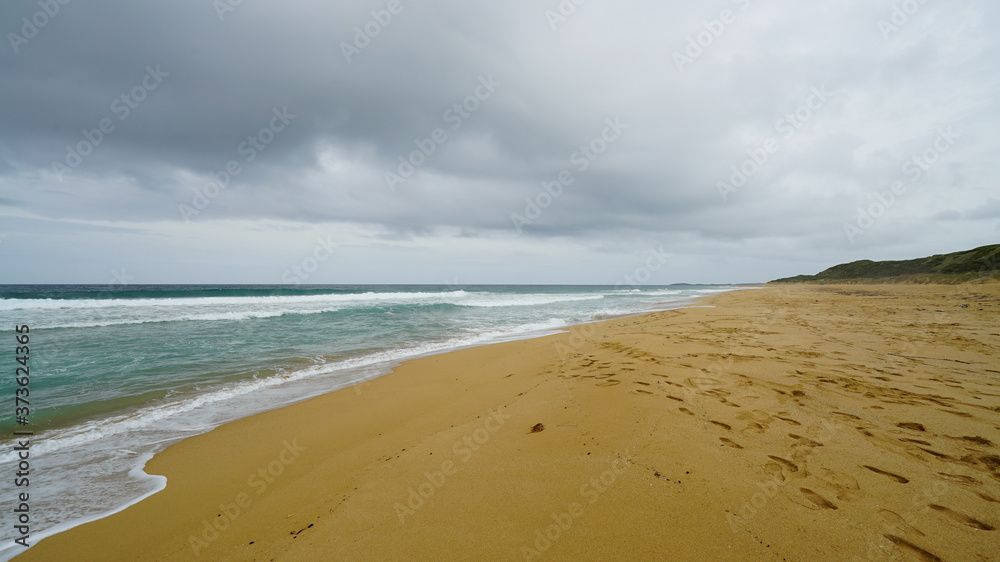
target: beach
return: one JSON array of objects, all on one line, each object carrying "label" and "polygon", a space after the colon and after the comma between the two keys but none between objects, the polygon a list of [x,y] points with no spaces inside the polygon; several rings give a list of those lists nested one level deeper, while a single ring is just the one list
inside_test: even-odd
[{"label": "beach", "polygon": [[997,560],[1000,554],[1000,387],[1000,284],[972,285],[786,285],[729,292],[701,299],[698,306],[575,326],[563,334],[472,348],[408,361],[381,378],[227,424],[169,447],[146,464],[146,473],[167,476],[166,489],[123,511],[43,540],[17,560],[472,560],[668,559],[673,560]]}]

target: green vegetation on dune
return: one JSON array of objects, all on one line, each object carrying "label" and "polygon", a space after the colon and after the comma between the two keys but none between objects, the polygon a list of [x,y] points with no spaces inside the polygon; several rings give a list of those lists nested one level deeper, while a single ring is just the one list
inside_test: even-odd
[{"label": "green vegetation on dune", "polygon": [[950,283],[983,282],[993,280],[1000,280],[1000,244],[977,248],[972,250],[903,261],[884,261],[878,262],[863,260],[837,265],[815,275],[803,275],[771,281],[774,283]]}]

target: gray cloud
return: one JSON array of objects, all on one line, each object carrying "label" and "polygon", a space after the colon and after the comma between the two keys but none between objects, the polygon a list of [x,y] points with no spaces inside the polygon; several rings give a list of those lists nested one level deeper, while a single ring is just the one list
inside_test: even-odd
[{"label": "gray cloud", "polygon": [[[912,257],[995,242],[998,129],[998,7],[986,0],[959,0],[922,5],[906,22],[892,21],[893,3],[852,1],[824,6],[739,0],[700,5],[679,2],[585,3],[553,29],[547,11],[558,10],[558,1],[487,4],[399,0],[403,10],[387,18],[386,1],[341,5],[243,3],[219,18],[210,1],[144,5],[108,0],[60,6],[58,14],[41,19],[39,4],[3,5],[0,16],[6,40],[0,56],[0,232],[13,231],[25,245],[52,226],[128,222],[122,237],[165,236],[177,241],[163,249],[184,281],[225,278],[221,270],[205,276],[205,263],[184,266],[185,238],[206,235],[192,224],[217,225],[199,247],[225,247],[256,281],[271,281],[269,270],[254,270],[255,249],[240,243],[242,221],[272,221],[280,239],[320,225],[354,225],[404,255],[403,241],[430,243],[451,268],[480,271],[449,243],[473,243],[511,270],[511,280],[556,280],[512,256],[524,245],[538,245],[582,263],[607,244],[642,253],[650,240],[666,242],[691,270],[660,281],[752,281],[805,272],[850,259]],[[103,251],[67,235],[26,267],[35,280],[75,281],[73,270],[54,280],[48,262],[72,253],[78,262]],[[908,187],[860,236],[848,237],[844,230],[896,180]],[[959,138],[914,178],[905,165],[932,147],[939,129],[950,126]],[[198,196],[231,161],[240,169],[216,195]],[[717,185],[745,165],[753,173],[723,200]],[[400,173],[400,157],[422,162],[411,176],[389,189],[386,172]],[[599,141],[609,118],[628,125],[613,142]],[[566,171],[571,179],[554,198],[542,188]],[[769,138],[777,148],[762,165],[752,161]],[[740,271],[716,267],[735,253],[745,260]],[[47,22],[22,42],[23,19]],[[363,38],[346,58],[343,50],[367,27],[378,35]],[[515,231],[516,217],[533,213],[530,201],[538,205],[538,216]],[[414,275],[433,280],[447,274],[429,266]],[[67,161],[67,146],[89,154]],[[600,281],[581,266],[581,282]],[[602,153],[581,157],[581,147],[600,148]],[[438,128],[448,138],[428,145]],[[285,107],[294,119],[274,122]],[[721,23],[723,10],[731,10],[732,24]],[[68,166],[60,178],[52,163]]]}]

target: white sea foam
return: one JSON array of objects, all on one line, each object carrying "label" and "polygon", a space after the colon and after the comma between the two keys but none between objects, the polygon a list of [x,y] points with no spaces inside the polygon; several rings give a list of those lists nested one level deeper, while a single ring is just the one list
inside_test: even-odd
[{"label": "white sea foam", "polygon": [[603,294],[523,294],[473,293],[459,291],[416,293],[373,293],[259,297],[211,297],[164,299],[93,299],[71,300],[47,299],[0,299],[0,313],[17,312],[21,315],[32,313],[32,327],[38,329],[71,328],[88,328],[170,322],[188,322],[235,321],[272,318],[288,315],[311,315],[335,312],[354,308],[377,306],[451,304],[459,306],[482,308],[529,307],[604,299]]},{"label": "white sea foam", "polygon": [[523,306],[541,306],[550,304],[599,300],[605,299],[604,295],[562,294],[535,294],[513,295],[501,295],[490,294],[482,296],[470,296],[455,303],[465,306],[488,308],[493,308]]},{"label": "white sea foam", "polygon": [[0,311],[13,310],[31,310],[117,308],[155,307],[242,306],[285,304],[336,303],[369,303],[387,301],[418,301],[432,299],[439,299],[445,296],[454,297],[464,297],[467,293],[462,290],[444,292],[421,292],[403,293],[375,292],[335,294],[257,296],[160,298],[112,299],[0,299]]}]

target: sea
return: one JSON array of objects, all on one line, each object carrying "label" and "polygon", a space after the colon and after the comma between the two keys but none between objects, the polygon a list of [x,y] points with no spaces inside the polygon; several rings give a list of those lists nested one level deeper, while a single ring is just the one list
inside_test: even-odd
[{"label": "sea", "polygon": [[[28,286],[0,285],[0,373],[0,403],[7,405],[0,416],[0,491],[4,513],[0,520],[0,560],[8,560],[25,549],[12,541],[18,537],[13,511],[18,492],[29,492],[30,545],[51,534],[115,513],[165,488],[165,478],[142,472],[151,457],[171,444],[237,419],[381,377],[403,360],[474,346],[549,335],[583,323],[692,305],[698,297],[731,290],[736,287],[683,285],[651,287],[571,286],[360,286],[174,285]],[[31,431],[28,486],[15,487],[19,458],[13,433]],[[28,367],[28,377],[25,386],[19,386],[17,368]],[[26,403],[15,404],[17,388],[27,388]],[[19,424],[14,410],[27,407],[26,424]]]}]

